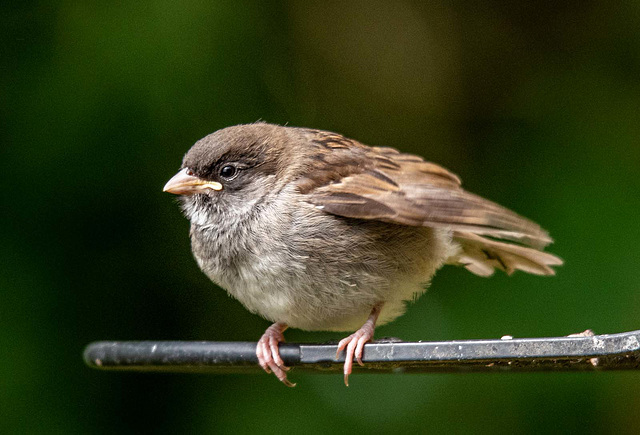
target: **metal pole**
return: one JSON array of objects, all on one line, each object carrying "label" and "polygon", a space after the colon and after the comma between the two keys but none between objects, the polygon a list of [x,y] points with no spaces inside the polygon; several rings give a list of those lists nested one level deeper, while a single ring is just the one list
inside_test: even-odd
[{"label": "metal pole", "polygon": [[[354,365],[354,371],[423,373],[430,372],[487,372],[633,370],[640,368],[640,330],[615,334],[591,335],[586,333],[565,337],[537,338],[512,338],[432,342],[403,342],[395,340],[379,341],[365,345],[364,358],[364,367]],[[256,342],[214,342],[146,341],[110,342],[94,342],[85,348],[84,359],[89,366],[97,369],[178,372],[209,372],[214,373],[247,372],[260,370],[255,353]],[[337,371],[342,369],[343,357],[335,361],[336,344],[304,344],[284,343],[279,346],[284,363],[299,370],[315,372]]]}]

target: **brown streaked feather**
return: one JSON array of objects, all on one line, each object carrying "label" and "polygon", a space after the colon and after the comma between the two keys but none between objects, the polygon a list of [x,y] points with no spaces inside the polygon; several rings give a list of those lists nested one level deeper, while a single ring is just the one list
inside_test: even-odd
[{"label": "brown streaked feather", "polygon": [[309,168],[299,182],[299,190],[309,195],[309,201],[329,213],[351,218],[370,219],[405,225],[439,227],[515,241],[541,249],[553,240],[535,223],[495,203],[463,190],[458,177],[442,167],[414,155],[404,154],[392,148],[367,146],[335,134],[317,132],[311,141],[318,149],[310,158]]},{"label": "brown streaked feather", "polygon": [[463,266],[474,274],[481,276],[491,276],[495,269],[500,269],[511,275],[514,271],[519,270],[538,275],[555,275],[555,271],[550,267],[563,265],[563,261],[554,255],[531,248],[492,240],[471,233],[459,232],[454,232],[454,239],[460,245],[461,253],[448,262]]}]

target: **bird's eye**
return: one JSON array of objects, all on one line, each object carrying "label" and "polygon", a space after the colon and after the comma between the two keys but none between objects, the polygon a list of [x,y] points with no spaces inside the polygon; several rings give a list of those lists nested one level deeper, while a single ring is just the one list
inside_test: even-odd
[{"label": "bird's eye", "polygon": [[220,176],[225,179],[230,180],[234,178],[237,175],[238,171],[236,167],[231,165],[225,165],[220,171]]},{"label": "bird's eye", "polygon": [[186,174],[186,175],[193,176],[194,176],[194,172],[190,169],[187,169]]}]

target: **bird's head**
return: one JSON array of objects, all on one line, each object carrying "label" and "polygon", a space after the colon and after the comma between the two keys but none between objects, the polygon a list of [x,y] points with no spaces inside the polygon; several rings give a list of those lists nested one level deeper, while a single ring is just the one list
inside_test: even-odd
[{"label": "bird's head", "polygon": [[264,123],[229,127],[215,132],[196,142],[184,157],[180,171],[167,182],[163,190],[181,196],[181,201],[186,215],[193,223],[215,222],[223,215],[245,213],[257,203],[280,189],[286,176],[282,176],[287,167],[286,160],[288,153],[286,136],[292,134],[287,128]]}]

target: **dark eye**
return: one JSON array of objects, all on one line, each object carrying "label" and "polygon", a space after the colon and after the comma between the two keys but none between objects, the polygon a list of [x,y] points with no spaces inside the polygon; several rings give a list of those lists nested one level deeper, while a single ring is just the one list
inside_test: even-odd
[{"label": "dark eye", "polygon": [[238,171],[236,167],[231,165],[225,165],[220,171],[220,176],[225,179],[229,180],[234,178],[237,175]]}]

